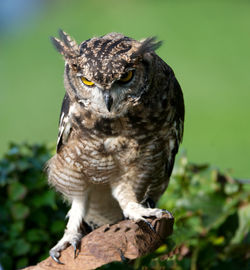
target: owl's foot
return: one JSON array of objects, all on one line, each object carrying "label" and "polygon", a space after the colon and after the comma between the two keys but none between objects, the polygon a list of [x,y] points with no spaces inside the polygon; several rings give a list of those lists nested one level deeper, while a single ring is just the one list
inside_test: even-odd
[{"label": "owl's foot", "polygon": [[123,212],[125,217],[126,217],[136,222],[143,221],[148,224],[148,225],[154,232],[154,229],[150,222],[149,222],[145,219],[148,217],[152,217],[161,218],[162,216],[166,211],[167,210],[164,210],[156,208],[146,208],[140,204],[139,203],[131,202],[130,202],[124,210]]},{"label": "owl's foot", "polygon": [[77,254],[78,247],[80,243],[82,236],[82,234],[77,232],[71,232],[66,230],[63,237],[57,244],[57,245],[52,248],[49,253],[53,260],[60,264],[63,264],[59,259],[62,249],[63,250],[70,245],[72,245],[74,249],[74,258],[76,258]]}]

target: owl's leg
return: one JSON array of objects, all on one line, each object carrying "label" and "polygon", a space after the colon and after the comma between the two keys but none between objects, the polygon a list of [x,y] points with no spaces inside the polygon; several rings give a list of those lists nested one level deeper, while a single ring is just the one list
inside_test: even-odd
[{"label": "owl's leg", "polygon": [[58,263],[62,264],[59,259],[61,251],[65,249],[67,246],[72,245],[74,248],[74,253],[76,257],[77,248],[82,238],[81,225],[86,212],[86,204],[87,196],[82,197],[84,198],[73,198],[71,208],[67,215],[69,219],[67,224],[66,229],[62,238],[50,251],[50,256]]},{"label": "owl's leg", "polygon": [[160,209],[156,208],[147,208],[138,202],[135,192],[132,185],[131,181],[124,181],[124,178],[123,181],[116,182],[112,184],[111,183],[112,193],[115,198],[119,203],[125,217],[137,222],[142,220],[146,222],[149,226],[151,226],[145,218],[153,216],[158,218],[162,217],[162,216],[165,211],[165,210]]}]

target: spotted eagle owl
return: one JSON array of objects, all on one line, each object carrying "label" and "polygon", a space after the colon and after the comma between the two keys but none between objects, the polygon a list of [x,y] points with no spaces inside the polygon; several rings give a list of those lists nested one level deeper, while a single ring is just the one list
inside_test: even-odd
[{"label": "spotted eagle owl", "polygon": [[99,37],[94,37],[83,42],[79,45],[69,35],[60,30],[60,38],[51,38],[54,45],[65,60],[64,82],[66,91],[62,105],[57,146],[57,152],[48,163],[48,182],[67,198],[71,204],[71,208],[68,214],[69,219],[63,236],[56,246],[51,249],[50,254],[52,258],[59,262],[60,252],[70,244],[76,249],[82,236],[81,225],[84,221],[93,228],[109,223],[114,223],[126,218],[136,221],[141,221],[150,216],[161,217],[163,210],[147,206],[144,202],[151,201],[156,202],[167,187],[178,148],[183,136],[184,104],[182,92],[173,71],[154,51],[161,45],[153,37],[138,41],[118,33],[112,33]]}]

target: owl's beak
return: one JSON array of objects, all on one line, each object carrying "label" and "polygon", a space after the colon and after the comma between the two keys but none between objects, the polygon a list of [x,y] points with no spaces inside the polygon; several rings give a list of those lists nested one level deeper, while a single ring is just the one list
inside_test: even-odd
[{"label": "owl's beak", "polygon": [[104,100],[107,108],[109,112],[110,112],[112,104],[113,104],[113,99],[111,95],[110,96],[110,92],[106,91],[103,93]]}]

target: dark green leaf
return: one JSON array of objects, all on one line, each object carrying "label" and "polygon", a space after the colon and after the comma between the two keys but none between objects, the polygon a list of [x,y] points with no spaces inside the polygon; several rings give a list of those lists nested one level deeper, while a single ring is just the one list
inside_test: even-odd
[{"label": "dark green leaf", "polygon": [[17,239],[13,248],[14,248],[13,251],[13,255],[18,256],[25,255],[23,254],[28,254],[28,252],[29,252],[31,248],[31,244],[30,244],[26,241],[23,239]]},{"label": "dark green leaf", "polygon": [[18,182],[13,182],[12,185],[10,185],[8,189],[8,193],[10,200],[15,201],[23,199],[26,196],[27,192],[27,187],[22,184]]},{"label": "dark green leaf", "polygon": [[30,242],[45,242],[49,241],[49,237],[47,233],[45,231],[38,229],[32,229],[27,232],[27,240]]},{"label": "dark green leaf", "polygon": [[15,203],[11,208],[11,212],[14,219],[17,220],[24,219],[28,216],[30,211],[28,206],[23,205],[25,204],[19,203]]}]

